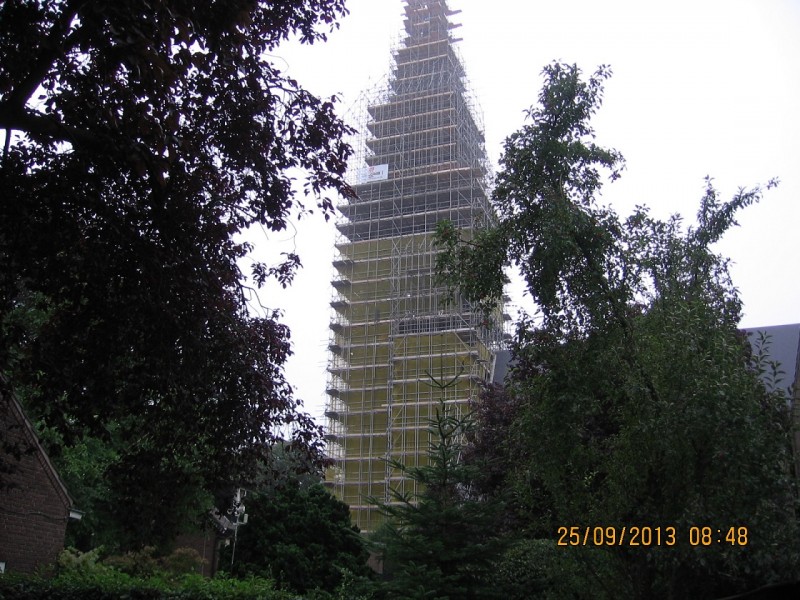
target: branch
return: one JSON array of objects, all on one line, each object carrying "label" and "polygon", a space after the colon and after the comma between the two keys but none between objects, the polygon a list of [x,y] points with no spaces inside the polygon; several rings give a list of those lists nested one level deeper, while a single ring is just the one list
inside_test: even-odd
[{"label": "branch", "polygon": [[14,105],[11,98],[0,105],[0,129],[13,130],[48,138],[54,142],[66,142],[78,147],[96,149],[103,149],[110,145],[110,138],[103,139],[104,137],[76,127],[63,124],[56,117],[30,111],[21,106]]},{"label": "branch", "polygon": [[31,135],[44,137],[53,142],[62,142],[71,144],[74,149],[84,151],[97,156],[107,155],[123,157],[126,162],[136,167],[144,164],[150,177],[150,183],[153,193],[158,197],[162,195],[166,185],[158,159],[147,145],[128,139],[87,130],[64,124],[53,115],[44,115],[4,103],[0,105],[0,128],[7,131],[16,130]]},{"label": "branch", "polygon": [[4,170],[7,165],[8,156],[10,149],[10,138],[12,133],[11,129],[6,128],[5,131],[4,147],[3,152],[2,167]]},{"label": "branch", "polygon": [[67,2],[60,19],[54,23],[46,40],[41,44],[39,56],[34,59],[32,67],[27,75],[10,93],[7,98],[7,103],[20,109],[25,106],[32,95],[40,85],[55,61],[60,55],[64,54],[68,48],[65,36],[81,8],[87,0],[73,0]]}]

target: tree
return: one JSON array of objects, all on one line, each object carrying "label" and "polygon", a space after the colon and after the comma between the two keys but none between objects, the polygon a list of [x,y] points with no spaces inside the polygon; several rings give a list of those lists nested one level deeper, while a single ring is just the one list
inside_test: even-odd
[{"label": "tree", "polygon": [[[465,438],[473,426],[470,415],[462,415],[441,400],[429,428],[431,438],[427,464],[411,468],[395,460],[392,466],[422,486],[417,498],[393,490],[391,502],[384,503],[373,500],[388,518],[387,524],[375,534],[389,579],[384,590],[390,598],[404,598],[471,599],[500,597],[502,585],[491,577],[493,561],[502,553],[502,541],[496,533],[502,511],[498,503],[480,497],[470,488],[478,476],[476,467],[461,460]],[[444,389],[447,384],[433,380]]]},{"label": "tree", "polygon": [[530,455],[526,446],[520,444],[510,433],[521,417],[524,404],[521,397],[502,384],[492,383],[484,386],[476,399],[472,401],[470,417],[473,425],[465,436],[465,442],[462,453],[463,460],[474,472],[470,488],[480,497],[500,504],[504,508],[496,525],[503,536],[513,538],[524,532],[524,536],[548,537],[551,526],[551,501],[535,472],[519,472],[512,478],[509,465],[523,463],[530,460]]},{"label": "tree", "polygon": [[371,588],[373,571],[367,566],[368,552],[357,527],[352,525],[348,506],[334,497],[320,484],[322,473],[318,463],[310,462],[306,454],[289,444],[278,442],[271,450],[269,461],[259,465],[258,474],[244,500],[249,522],[239,528],[230,544],[221,551],[220,568],[237,577],[263,576],[273,580],[282,588],[305,594],[317,591],[320,597],[327,597],[324,592],[355,595],[361,587]]},{"label": "tree", "polygon": [[303,486],[297,479],[286,481],[264,493],[258,492],[249,493],[245,500],[249,522],[239,528],[235,547],[234,562],[230,564],[233,545],[227,547],[221,555],[221,568],[239,577],[254,575],[273,579],[281,588],[303,593],[316,589],[332,592],[342,583],[344,573],[365,577],[371,573],[367,565],[368,553],[356,527],[351,524],[349,507],[335,498],[319,483]]},{"label": "tree", "polygon": [[[733,224],[737,211],[759,200],[765,188],[742,189],[728,202],[721,201],[709,178],[695,224],[684,231],[680,216],[658,221],[642,206],[624,220],[597,200],[605,169],[615,180],[624,164],[619,153],[596,146],[589,120],[599,107],[608,69],[602,67],[586,82],[577,67],[554,64],[547,67],[539,107],[529,110],[531,122],[507,139],[494,199],[500,216],[498,227],[468,245],[451,225],[440,227],[439,238],[448,253],[442,264],[451,283],[460,282],[464,267],[486,255],[518,266],[541,313],[541,320],[521,319],[513,346],[516,363],[507,390],[520,408],[507,444],[521,449],[509,466],[509,486],[533,478],[541,518],[549,518],[552,537],[560,526],[675,527],[676,545],[620,545],[599,550],[612,558],[612,566],[594,577],[599,595],[614,597],[684,597],[709,598],[797,576],[798,527],[796,495],[792,486],[787,401],[783,394],[765,389],[754,366],[746,338],[737,330],[742,305],[727,270],[727,260],[710,249]],[[467,295],[495,298],[502,283],[487,275]],[[690,545],[690,528],[706,526],[714,530],[712,547]],[[747,546],[724,540],[730,527],[747,527]]]},{"label": "tree", "polygon": [[[296,193],[292,178],[306,173],[305,193],[327,219],[333,207],[325,190],[349,194],[342,177],[350,150],[341,137],[348,130],[334,114],[335,98],[317,99],[270,62],[269,54],[282,41],[294,36],[306,43],[318,42],[346,11],[343,0],[90,2],[81,0],[11,0],[0,5],[0,129],[5,130],[0,183],[4,191],[0,207],[0,373],[43,427],[54,428],[68,448],[87,436],[109,443],[117,454],[103,474],[113,493],[113,512],[134,545],[169,537],[186,514],[199,508],[207,491],[241,480],[267,452],[280,426],[292,427],[295,444],[320,458],[321,436],[284,379],[282,366],[290,351],[288,331],[276,312],[257,318],[247,312],[248,286],[237,264],[252,249],[239,235],[251,225],[283,230],[293,215],[312,211]],[[259,287],[272,277],[287,286],[300,259],[290,253],[281,265],[254,264],[251,280]]]}]

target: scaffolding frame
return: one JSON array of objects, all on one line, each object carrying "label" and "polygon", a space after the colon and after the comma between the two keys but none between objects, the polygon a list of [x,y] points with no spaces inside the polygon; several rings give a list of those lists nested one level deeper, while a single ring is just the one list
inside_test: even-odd
[{"label": "scaffolding frame", "polygon": [[[370,499],[391,503],[393,490],[413,496],[421,491],[392,466],[395,460],[409,467],[426,465],[429,446],[428,425],[441,398],[461,411],[484,383],[492,378],[493,356],[502,341],[502,310],[488,314],[445,288],[437,279],[433,235],[439,221],[449,220],[462,229],[475,230],[488,226],[495,218],[489,202],[489,166],[481,123],[451,31],[456,28],[446,0],[405,0],[404,39],[393,51],[391,73],[383,83],[361,96],[354,125],[360,136],[353,143],[356,151],[348,175],[356,196],[341,204],[335,250],[326,411],[328,454],[335,462],[325,479],[336,495],[350,506],[355,524],[364,531],[374,530],[382,520]],[[431,384],[431,377],[454,382],[442,391]]]}]

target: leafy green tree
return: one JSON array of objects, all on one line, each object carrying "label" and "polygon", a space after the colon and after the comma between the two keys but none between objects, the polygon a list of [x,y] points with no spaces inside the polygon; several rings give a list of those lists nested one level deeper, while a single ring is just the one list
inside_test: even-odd
[{"label": "leafy green tree", "polygon": [[252,492],[244,499],[249,521],[239,527],[234,548],[233,543],[221,553],[220,567],[238,577],[254,575],[273,579],[282,588],[302,593],[316,589],[332,592],[341,584],[345,574],[367,577],[371,571],[367,566],[368,553],[356,527],[351,525],[349,507],[335,498],[319,483],[301,485],[299,480],[285,480],[284,485],[274,485],[264,492]]},{"label": "leafy green tree", "polygon": [[550,535],[552,514],[551,499],[535,472],[529,470],[516,472],[511,476],[510,465],[525,463],[531,459],[526,446],[519,443],[510,433],[521,416],[523,405],[522,398],[503,385],[494,383],[485,385],[471,407],[472,426],[465,436],[465,442],[462,454],[463,461],[472,468],[474,473],[471,488],[479,497],[499,503],[503,507],[497,523],[498,531],[507,538],[526,537],[546,537]]},{"label": "leafy green tree", "polygon": [[[448,252],[442,263],[445,278],[455,285],[484,257],[518,266],[541,313],[540,320],[521,319],[513,347],[516,363],[507,387],[519,408],[507,444],[520,449],[509,462],[508,484],[524,494],[526,480],[538,482],[524,507],[540,513],[534,522],[548,523],[553,538],[559,526],[646,526],[675,528],[675,545],[616,546],[602,550],[611,560],[597,577],[597,597],[670,598],[709,598],[799,576],[797,498],[792,482],[787,399],[783,393],[764,389],[745,337],[737,330],[742,305],[727,270],[727,260],[710,249],[735,222],[736,212],[760,199],[765,188],[740,189],[729,202],[722,202],[709,179],[694,225],[684,229],[679,215],[661,221],[639,206],[624,220],[597,199],[606,172],[614,180],[624,164],[619,153],[596,146],[589,120],[599,107],[608,70],[602,67],[585,82],[576,66],[548,65],[539,106],[528,112],[531,122],[507,139],[494,197],[501,218],[495,230],[464,243],[451,225],[441,225],[438,238]],[[496,298],[503,285],[495,273],[486,273],[465,292],[478,298]],[[709,547],[690,545],[690,528],[706,526],[714,531]],[[747,546],[725,540],[730,527],[747,527]]]},{"label": "leafy green tree", "polygon": [[[266,454],[280,426],[291,424],[295,443],[319,459],[322,447],[320,431],[300,407],[283,375],[289,333],[276,312],[259,318],[248,314],[247,299],[253,292],[237,266],[252,248],[239,235],[252,225],[282,231],[294,215],[318,208],[327,218],[333,206],[325,191],[349,193],[342,177],[350,150],[341,138],[347,129],[334,113],[335,99],[318,99],[278,69],[270,57],[278,44],[291,36],[309,44],[320,40],[346,11],[343,0],[91,2],[80,0],[13,0],[0,4],[0,130],[4,130],[0,182],[0,372],[4,386],[16,392],[36,420],[58,431],[67,449],[90,437],[107,442],[116,455],[102,474],[111,491],[110,507],[128,546],[167,540],[188,515],[202,508],[202,492],[242,480]],[[274,277],[287,286],[300,259],[290,254],[282,265],[255,264],[251,276],[255,287]],[[292,182],[300,174],[306,175],[305,201]]]},{"label": "leafy green tree", "polygon": [[500,597],[503,584],[492,577],[493,560],[500,555],[503,546],[497,528],[502,511],[498,503],[480,497],[471,487],[478,476],[475,465],[466,463],[462,458],[466,436],[473,426],[470,415],[460,415],[454,407],[441,400],[429,428],[431,438],[427,465],[409,467],[396,460],[393,464],[404,476],[421,484],[422,491],[416,497],[393,490],[391,502],[385,503],[375,501],[389,520],[375,535],[388,579],[383,590],[389,598],[404,598],[471,599]]}]

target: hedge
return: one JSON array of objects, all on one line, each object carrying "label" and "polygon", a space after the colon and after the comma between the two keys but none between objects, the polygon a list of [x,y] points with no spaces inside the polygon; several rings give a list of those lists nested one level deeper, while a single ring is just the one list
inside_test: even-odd
[{"label": "hedge", "polygon": [[171,580],[159,577],[137,578],[110,569],[102,573],[93,573],[89,576],[61,575],[51,578],[8,574],[0,576],[0,600],[83,600],[90,598],[97,600],[302,600],[299,596],[285,591],[275,590],[273,582],[267,579],[255,578],[244,580],[221,578],[208,579],[196,574],[186,575]]}]

